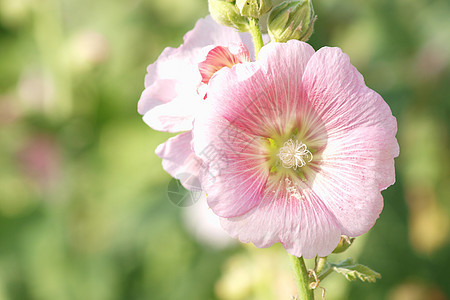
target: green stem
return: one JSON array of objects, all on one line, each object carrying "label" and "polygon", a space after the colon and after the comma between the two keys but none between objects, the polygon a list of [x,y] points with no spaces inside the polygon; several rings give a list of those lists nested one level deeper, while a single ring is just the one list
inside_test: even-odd
[{"label": "green stem", "polygon": [[299,299],[304,300],[314,300],[314,295],[313,290],[310,289],[309,284],[309,278],[305,263],[303,257],[298,257],[290,255],[295,274],[295,277],[299,295]]},{"label": "green stem", "polygon": [[253,38],[253,40],[255,52],[256,59],[258,58],[258,54],[260,50],[264,45],[262,37],[262,35],[259,24],[259,20],[254,18],[249,17],[249,24],[250,32]]},{"label": "green stem", "polygon": [[318,274],[318,278],[320,282],[321,281],[327,277],[327,276],[333,272],[333,268],[329,267],[321,274]]}]

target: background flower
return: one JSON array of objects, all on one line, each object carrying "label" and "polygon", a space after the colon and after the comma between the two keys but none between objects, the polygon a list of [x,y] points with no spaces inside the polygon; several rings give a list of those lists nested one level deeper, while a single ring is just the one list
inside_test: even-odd
[{"label": "background flower", "polygon": [[[246,33],[239,33],[234,29],[217,24],[211,17],[207,16],[206,18],[199,20],[194,28],[184,36],[184,44],[177,48],[166,48],[155,63],[151,64],[147,69],[148,73],[145,79],[145,87],[138,104],[138,110],[147,124],[155,130],[174,132],[191,130],[193,121],[200,108],[199,106],[205,97],[205,91],[201,92],[202,85],[207,82],[203,77],[208,76],[208,81],[214,72],[226,65],[227,58],[223,59],[211,58],[209,54],[211,49],[222,49],[218,56],[229,48],[234,49],[236,45],[242,45],[237,49],[236,59],[229,63],[235,63],[249,58],[249,49],[252,49],[250,35]],[[201,169],[201,161],[193,152],[191,146],[191,132],[186,132],[167,141],[156,149],[156,154],[163,159],[163,168],[175,178],[180,179],[182,184],[188,189],[199,188],[195,186]],[[228,59],[232,59],[235,55],[228,52]],[[201,70],[205,70],[200,72],[199,65],[203,61]],[[214,68],[214,64],[219,66]],[[188,174],[193,176],[184,176]],[[242,43],[246,43],[247,47]]]}]

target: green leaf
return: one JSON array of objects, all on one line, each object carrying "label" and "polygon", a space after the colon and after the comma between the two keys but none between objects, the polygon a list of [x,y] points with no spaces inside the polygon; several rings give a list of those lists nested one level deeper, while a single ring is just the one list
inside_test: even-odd
[{"label": "green leaf", "polygon": [[364,282],[374,282],[378,279],[381,279],[381,275],[368,267],[364,265],[358,264],[355,263],[352,258],[347,258],[347,259],[336,264],[331,264],[334,271],[341,274],[345,276],[347,280],[352,281],[356,279],[359,279]]}]

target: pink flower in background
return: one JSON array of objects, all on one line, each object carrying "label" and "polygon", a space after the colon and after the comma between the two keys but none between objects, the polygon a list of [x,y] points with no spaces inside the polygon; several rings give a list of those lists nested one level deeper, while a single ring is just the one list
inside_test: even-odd
[{"label": "pink flower in background", "polygon": [[383,200],[380,191],[395,183],[394,159],[399,153],[396,137],[396,121],[384,100],[374,91],[366,87],[362,76],[351,64],[347,55],[337,48],[322,48],[316,52],[306,43],[293,40],[283,44],[272,43],[263,47],[256,62],[236,65],[222,70],[212,77],[208,85],[208,99],[202,103],[194,125],[194,150],[208,168],[203,174],[202,185],[208,195],[208,204],[221,219],[222,226],[232,236],[265,248],[280,241],[289,253],[307,258],[329,255],[337,245],[342,234],[354,237],[367,232],[374,224],[382,210]]},{"label": "pink flower in background", "polygon": [[[143,115],[144,121],[155,130],[173,132],[187,131],[161,144],[156,150],[156,154],[163,159],[163,168],[174,177],[181,180],[182,184],[188,189],[197,188],[196,179],[201,169],[201,161],[194,153],[191,146],[193,121],[200,110],[200,104],[206,96],[206,85],[215,72],[224,67],[229,67],[237,63],[248,61],[251,54],[245,45],[249,45],[248,49],[252,49],[251,42],[251,36],[247,33],[239,33],[235,30],[218,24],[209,16],[198,21],[194,29],[184,36],[184,44],[178,48],[166,48],[154,64],[150,65],[147,69],[148,73],[145,80],[145,87],[138,104],[138,112]],[[181,176],[188,174],[193,176]]]},{"label": "pink flower in background", "polygon": [[35,182],[37,183],[42,190],[50,190],[59,184],[63,173],[61,150],[56,140],[50,136],[43,134],[37,134],[30,137],[23,145],[18,153],[18,160],[25,174]]}]

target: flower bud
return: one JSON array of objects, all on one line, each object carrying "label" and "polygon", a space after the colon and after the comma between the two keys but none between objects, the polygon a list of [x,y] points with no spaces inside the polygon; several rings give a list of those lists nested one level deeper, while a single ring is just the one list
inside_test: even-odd
[{"label": "flower bud", "polygon": [[235,1],[223,0],[208,0],[209,8],[210,13],[213,19],[220,24],[227,26],[232,27],[240,31],[249,31],[248,24],[248,19],[240,15],[239,11],[235,4]]},{"label": "flower bud", "polygon": [[277,42],[286,42],[289,40],[294,39],[303,41],[307,41],[312,33],[314,23],[316,18],[311,0],[301,0],[299,1],[287,1],[274,8],[270,14],[268,22],[268,31],[272,41]]},{"label": "flower bud", "polygon": [[333,252],[334,254],[341,253],[348,249],[352,244],[355,239],[356,238],[351,238],[345,235],[342,235],[339,243]]},{"label": "flower bud", "polygon": [[241,15],[244,16],[255,18],[259,18],[271,10],[272,6],[271,0],[236,0],[236,5],[239,10]]}]

